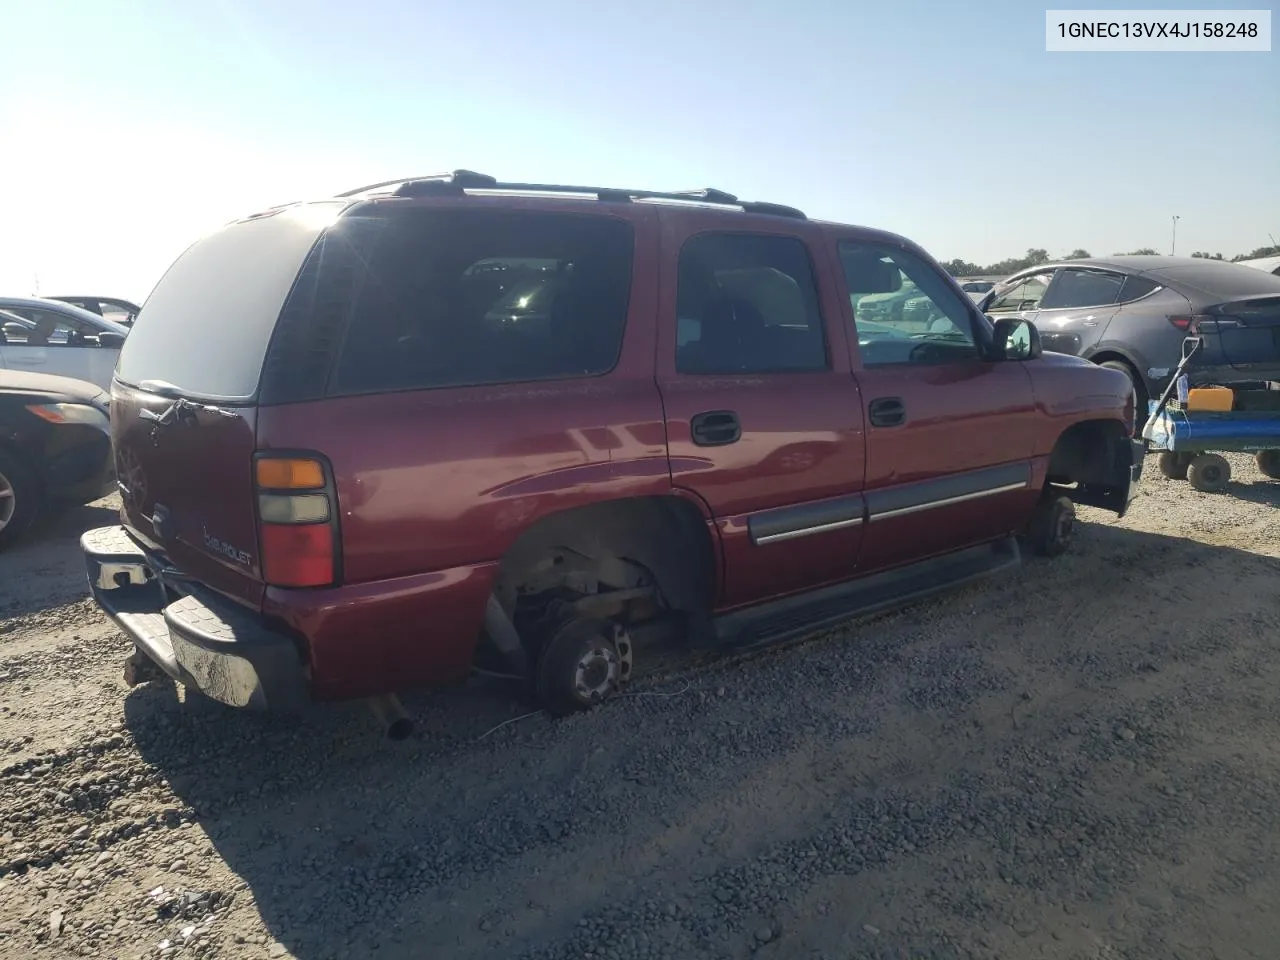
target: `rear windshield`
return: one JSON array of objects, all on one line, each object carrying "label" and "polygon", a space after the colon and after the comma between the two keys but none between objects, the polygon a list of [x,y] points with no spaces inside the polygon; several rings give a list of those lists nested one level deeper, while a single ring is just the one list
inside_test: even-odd
[{"label": "rear windshield", "polygon": [[330,233],[351,243],[364,267],[328,391],[329,396],[450,386],[510,383],[597,375],[613,369],[619,356],[629,296],[634,231],[626,221],[604,215],[500,210],[419,208],[376,219],[345,217]]},{"label": "rear windshield", "polygon": [[311,247],[344,203],[325,202],[296,208],[274,215],[237,223],[199,240],[170,267],[147,299],[126,340],[120,358],[116,377],[134,387],[150,380],[170,384],[189,396],[231,401],[252,399],[256,393],[267,346],[284,302]]}]

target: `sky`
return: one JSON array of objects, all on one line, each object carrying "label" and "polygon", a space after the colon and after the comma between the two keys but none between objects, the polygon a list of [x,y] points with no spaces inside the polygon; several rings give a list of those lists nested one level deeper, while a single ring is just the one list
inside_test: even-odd
[{"label": "sky", "polygon": [[[1175,214],[1178,252],[1246,253],[1280,235],[1280,43],[1269,53],[1046,53],[1044,5],[1022,2],[975,4],[831,0],[539,1],[335,0],[0,0],[0,36],[7,38],[0,87],[0,293],[113,295],[142,300],[174,258],[205,231],[264,206],[324,195],[376,181],[466,167],[512,181],[583,183],[672,190],[714,186],[742,197],[796,205],[813,217],[885,228],[911,237],[938,258],[991,262],[1038,246],[1059,257],[1080,246],[1098,255],[1150,246],[1168,253]],[[1201,0],[1182,8],[1235,9]]]}]

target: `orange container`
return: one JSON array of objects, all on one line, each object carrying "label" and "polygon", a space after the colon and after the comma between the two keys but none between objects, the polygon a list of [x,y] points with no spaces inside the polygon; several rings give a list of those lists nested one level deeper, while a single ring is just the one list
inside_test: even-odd
[{"label": "orange container", "polygon": [[1187,405],[1188,411],[1201,411],[1228,412],[1232,410],[1234,397],[1234,391],[1226,387],[1211,386],[1194,388],[1189,391]]}]

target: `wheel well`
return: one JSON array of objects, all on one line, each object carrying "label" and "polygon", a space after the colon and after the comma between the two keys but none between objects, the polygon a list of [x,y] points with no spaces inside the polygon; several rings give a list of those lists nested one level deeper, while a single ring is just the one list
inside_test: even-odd
[{"label": "wheel well", "polygon": [[1051,453],[1048,469],[1048,482],[1055,484],[1105,485],[1112,481],[1115,469],[1114,455],[1117,445],[1127,442],[1129,438],[1122,424],[1114,420],[1088,420],[1069,426],[1058,438]]},{"label": "wheel well", "polygon": [[565,588],[584,595],[652,587],[652,602],[658,609],[697,614],[710,612],[716,581],[715,547],[706,521],[696,506],[672,495],[602,502],[574,508],[541,518],[522,534],[503,557],[493,593],[509,616],[514,614],[518,600]]},{"label": "wheel well", "polygon": [[1110,350],[1105,350],[1089,356],[1090,362],[1100,365],[1107,362],[1120,362],[1130,369],[1137,383],[1142,387],[1143,391],[1149,391],[1148,380],[1135,362],[1124,354]]}]

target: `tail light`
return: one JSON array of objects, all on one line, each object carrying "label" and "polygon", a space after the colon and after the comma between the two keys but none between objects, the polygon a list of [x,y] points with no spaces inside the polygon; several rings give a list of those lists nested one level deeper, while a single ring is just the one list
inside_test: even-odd
[{"label": "tail light", "polygon": [[338,566],[338,532],[334,486],[329,469],[323,461],[315,457],[265,454],[255,458],[255,484],[263,576],[268,584],[281,587],[310,587],[327,586],[336,582]]},{"label": "tail light", "polygon": [[1195,315],[1193,316],[1174,316],[1168,317],[1169,322],[1179,330],[1194,335],[1198,335],[1202,333],[1214,333],[1223,328],[1238,327],[1242,325],[1239,320],[1230,317],[1219,316]]}]

